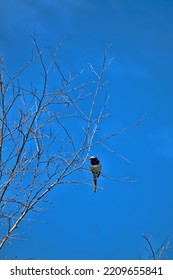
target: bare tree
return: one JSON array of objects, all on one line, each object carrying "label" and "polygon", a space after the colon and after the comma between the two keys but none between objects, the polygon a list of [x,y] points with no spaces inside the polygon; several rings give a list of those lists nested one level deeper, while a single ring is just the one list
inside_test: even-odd
[{"label": "bare tree", "polygon": [[[0,249],[8,240],[16,238],[14,232],[29,211],[36,210],[36,206],[52,189],[60,184],[69,183],[85,184],[91,187],[90,180],[72,180],[71,175],[75,172],[86,172],[85,165],[92,147],[112,136],[108,135],[99,139],[95,137],[101,121],[108,116],[104,111],[109,97],[103,91],[105,84],[103,80],[103,76],[111,61],[107,62],[107,47],[104,55],[103,62],[99,74],[90,63],[88,67],[93,75],[93,80],[81,82],[83,73],[86,69],[86,67],[80,71],[77,75],[68,74],[64,74],[59,65],[57,58],[61,44],[59,44],[55,52],[51,57],[49,63],[45,63],[45,53],[39,47],[36,38],[33,36],[34,49],[30,60],[18,73],[11,77],[8,73],[1,57],[0,94],[0,176],[1,180],[0,187],[0,216],[1,222]],[[37,75],[39,83],[31,82],[27,89],[22,75],[28,75],[27,80],[35,67],[38,70]],[[98,103],[98,95],[101,95]]]},{"label": "bare tree", "polygon": [[[39,204],[53,188],[64,183],[85,185],[92,188],[91,179],[81,179],[80,172],[87,172],[88,170],[85,166],[92,148],[101,143],[105,149],[115,152],[108,147],[106,141],[110,138],[128,130],[139,124],[142,119],[130,127],[125,128],[120,131],[107,134],[98,134],[101,122],[110,115],[105,113],[108,97],[105,89],[106,82],[104,75],[112,60],[107,61],[107,54],[109,47],[105,50],[101,67],[99,73],[90,63],[77,74],[73,75],[69,72],[63,71],[58,62],[59,51],[61,44],[59,44],[54,54],[50,54],[50,59],[48,64],[47,53],[40,49],[35,36],[33,38],[34,49],[30,61],[14,76],[10,76],[1,57],[0,92],[0,176],[1,180],[0,187],[0,222],[1,226],[0,241],[0,249],[8,241],[16,238],[15,230],[29,212],[38,210]],[[37,78],[28,83],[29,77],[34,73]],[[74,181],[72,174],[78,172],[77,179]],[[118,181],[130,183],[131,181],[127,178]]]}]

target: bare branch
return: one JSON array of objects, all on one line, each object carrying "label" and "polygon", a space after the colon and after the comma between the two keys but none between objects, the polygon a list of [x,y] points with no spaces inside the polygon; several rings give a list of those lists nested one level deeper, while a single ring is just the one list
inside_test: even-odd
[{"label": "bare branch", "polygon": [[146,240],[148,247],[149,245],[149,250],[147,247],[145,248],[148,253],[149,254],[148,259],[159,260],[161,259],[167,250],[171,248],[169,245],[169,235],[167,236],[163,242],[159,247],[157,250],[154,250],[153,246],[151,242],[151,238],[149,238],[144,234],[143,233],[142,238]]}]

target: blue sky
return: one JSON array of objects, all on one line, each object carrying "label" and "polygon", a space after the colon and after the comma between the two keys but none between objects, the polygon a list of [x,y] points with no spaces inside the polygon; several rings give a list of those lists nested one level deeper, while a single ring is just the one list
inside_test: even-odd
[{"label": "blue sky", "polygon": [[[130,184],[120,183],[101,177],[98,184],[105,189],[94,194],[91,189],[85,186],[63,185],[52,190],[48,198],[47,211],[28,215],[28,220],[21,224],[20,231],[24,233],[20,240],[4,246],[1,255],[11,258],[15,256],[19,259],[29,258],[38,259],[130,259],[147,258],[147,254],[145,249],[146,243],[141,237],[143,233],[152,238],[153,248],[157,249],[169,234],[170,246],[173,242],[173,205],[172,201],[173,193],[172,183],[173,149],[173,112],[172,108],[173,100],[172,68],[173,62],[173,37],[172,32],[173,20],[172,16],[173,4],[172,0],[143,0],[139,1],[117,0],[93,1],[89,0],[70,0],[56,1],[50,0],[24,1],[20,0],[14,1],[6,0],[1,5],[2,11],[0,29],[0,53],[4,58],[9,71],[14,74],[30,57],[32,46],[30,34],[35,31],[40,45],[52,49],[65,37],[60,54],[60,60],[65,69],[77,72],[90,61],[99,70],[106,45],[113,44],[108,55],[116,58],[105,75],[109,82],[107,88],[110,98],[107,110],[111,117],[106,125],[102,124],[102,130],[115,130],[119,130],[132,125],[145,115],[145,119],[140,125],[116,137],[110,142],[111,148],[129,159],[132,163],[130,164],[105,150],[102,145],[93,151],[102,161],[104,175],[120,179],[127,177],[136,179],[138,183]],[[173,259],[173,251],[169,248],[163,258],[168,259]]]}]

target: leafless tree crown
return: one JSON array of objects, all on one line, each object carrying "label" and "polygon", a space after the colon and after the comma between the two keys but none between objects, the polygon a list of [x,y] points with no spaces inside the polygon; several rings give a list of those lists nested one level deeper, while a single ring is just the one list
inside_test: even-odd
[{"label": "leafless tree crown", "polygon": [[[19,72],[12,76],[8,73],[2,58],[1,57],[0,92],[0,206],[0,219],[1,223],[0,242],[0,249],[8,241],[15,238],[14,231],[29,211],[35,210],[36,205],[47,195],[49,191],[59,184],[67,183],[82,183],[91,186],[88,180],[72,180],[71,175],[75,172],[87,171],[85,165],[92,147],[99,143],[103,143],[113,134],[102,136],[101,138],[95,137],[101,121],[108,116],[105,112],[105,108],[108,100],[104,87],[106,83],[103,76],[111,61],[107,61],[107,55],[108,47],[105,51],[100,71],[98,73],[93,66],[89,64],[77,74],[73,75],[69,72],[62,71],[58,61],[59,51],[61,44],[59,44],[54,54],[50,56],[50,61],[45,63],[46,53],[39,48],[36,38],[33,36],[34,49],[30,60]],[[87,67],[89,70],[88,74],[91,78],[89,82],[85,74]],[[35,75],[35,78],[31,81],[29,77]]]},{"label": "leafless tree crown", "polygon": [[[110,152],[130,163],[128,159],[118,153],[107,145],[107,140],[130,129],[139,125],[143,118],[136,123],[129,127],[124,128],[120,131],[107,134],[103,132],[98,134],[102,121],[109,116],[105,111],[109,97],[106,92],[105,87],[107,83],[105,76],[105,72],[110,65],[113,59],[107,60],[107,54],[109,46],[105,50],[100,71],[96,71],[93,65],[89,64],[76,74],[64,71],[60,66],[58,57],[61,43],[58,46],[54,54],[51,54],[48,63],[47,53],[39,48],[36,38],[33,37],[34,48],[30,61],[18,72],[12,76],[8,73],[2,58],[0,58],[0,168],[0,250],[7,241],[18,238],[18,234],[15,234],[15,230],[24,219],[28,212],[41,210],[37,206],[53,188],[61,184],[78,184],[92,187],[91,180],[82,175],[89,170],[84,166],[89,157],[92,148],[99,144]],[[148,251],[150,255],[149,259],[160,259],[165,249],[165,243],[155,252],[152,246],[151,241],[145,236],[142,237],[147,241],[149,247]],[[116,181],[129,183],[134,182],[128,178],[124,178],[120,180],[102,174],[102,176]],[[78,171],[75,181],[73,174]]]}]

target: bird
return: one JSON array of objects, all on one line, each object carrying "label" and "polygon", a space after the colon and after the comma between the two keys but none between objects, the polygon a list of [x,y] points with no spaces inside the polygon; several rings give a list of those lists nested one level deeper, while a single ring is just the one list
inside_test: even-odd
[{"label": "bird", "polygon": [[90,170],[92,171],[94,184],[94,192],[96,192],[97,186],[97,179],[99,176],[100,175],[102,166],[101,166],[100,162],[96,156],[91,156],[90,159],[91,163],[90,161]]}]

